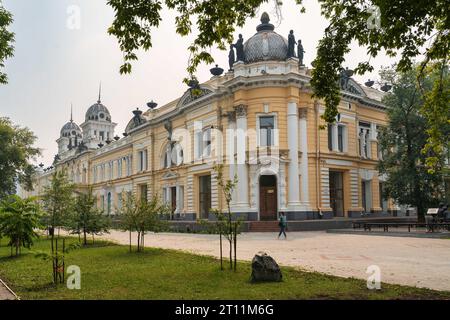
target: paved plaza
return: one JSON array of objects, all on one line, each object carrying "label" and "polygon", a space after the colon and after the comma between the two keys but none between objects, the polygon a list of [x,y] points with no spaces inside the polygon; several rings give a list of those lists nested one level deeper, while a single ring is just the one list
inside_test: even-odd
[{"label": "paved plaza", "polygon": [[10,291],[2,281],[1,279],[0,281],[0,300],[16,300],[16,296],[12,293]]},{"label": "paved plaza", "polygon": [[[367,279],[366,271],[368,266],[377,264],[381,269],[382,282],[429,288],[439,290],[450,290],[450,239],[434,239],[361,235],[331,234],[321,231],[317,232],[294,232],[288,233],[288,240],[278,240],[276,233],[247,233],[241,234],[238,240],[238,260],[251,260],[256,252],[264,251],[275,258],[278,263],[282,265],[298,267],[305,270],[312,270],[338,276]],[[219,239],[218,235],[170,233],[148,234],[145,238],[145,246],[188,251],[192,253],[219,256]],[[129,232],[113,231],[102,237],[123,244],[129,244]],[[136,241],[135,233],[132,242]]]}]

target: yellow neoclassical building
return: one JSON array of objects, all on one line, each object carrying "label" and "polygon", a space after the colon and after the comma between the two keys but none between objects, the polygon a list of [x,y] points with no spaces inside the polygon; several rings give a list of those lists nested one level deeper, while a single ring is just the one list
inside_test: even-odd
[{"label": "yellow neoclassical building", "polygon": [[52,167],[38,172],[34,194],[40,194],[54,170],[65,168],[80,190],[91,186],[98,198],[98,205],[108,214],[114,214],[122,202],[121,195],[123,191],[133,191],[140,197],[148,199],[156,194],[172,207],[172,220],[194,221],[198,219],[214,219],[209,213],[210,208],[224,208],[224,200],[219,190],[213,169],[214,163],[224,163],[226,178],[237,176],[238,182],[232,201],[232,212],[247,221],[276,220],[280,212],[285,212],[288,220],[331,219],[338,217],[350,217],[391,215],[398,209],[382,197],[384,178],[378,174],[376,167],[379,156],[377,137],[377,129],[387,123],[385,106],[380,102],[384,92],[357,84],[344,69],[341,79],[342,97],[336,122],[329,126],[321,119],[324,109],[323,103],[314,99],[310,88],[311,70],[302,65],[303,48],[299,44],[296,55],[291,41],[276,33],[267,15],[263,15],[256,33],[246,41],[240,40],[230,50],[230,70],[224,73],[219,67],[211,69],[212,79],[200,84],[193,81],[182,97],[157,108],[155,103],[149,103],[147,111],[134,110],[122,138],[116,134],[113,116],[100,100],[88,109],[83,122],[79,127],[72,119],[62,127],[58,141],[58,154]]}]

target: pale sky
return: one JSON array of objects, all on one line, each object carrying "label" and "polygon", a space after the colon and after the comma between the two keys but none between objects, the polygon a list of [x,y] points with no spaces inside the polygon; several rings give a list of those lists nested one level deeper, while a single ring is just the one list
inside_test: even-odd
[{"label": "pale sky", "polygon": [[[73,115],[75,123],[82,124],[86,110],[97,100],[99,83],[102,82],[102,102],[109,109],[113,121],[117,123],[116,133],[120,136],[132,115],[131,111],[138,107],[142,110],[147,110],[146,103],[153,99],[161,106],[177,98],[188,88],[181,82],[185,76],[188,57],[187,48],[193,37],[180,37],[175,32],[174,24],[175,12],[164,10],[162,23],[153,33],[153,49],[139,54],[140,60],[133,65],[133,74],[124,76],[119,74],[119,68],[122,63],[122,56],[115,38],[107,34],[107,29],[113,21],[113,10],[106,4],[106,0],[3,0],[4,7],[12,12],[15,20],[11,29],[16,33],[15,56],[6,62],[6,71],[9,77],[9,84],[0,86],[0,116],[10,117],[13,122],[30,128],[38,137],[37,146],[42,148],[43,154],[37,161],[50,165],[57,150],[56,140],[62,126],[70,119],[70,106],[73,102]],[[257,18],[248,20],[243,29],[236,31],[235,39],[242,32],[245,41],[254,34],[262,12],[267,11],[271,17],[271,22],[276,26],[275,31],[287,38],[289,30],[293,28],[296,39],[301,39],[305,50],[305,64],[309,67],[315,55],[317,45],[327,24],[326,20],[320,16],[320,9],[316,0],[303,0],[307,11],[302,15],[294,0],[284,0],[282,8],[282,21],[276,22],[272,1],[261,8]],[[376,77],[380,67],[391,65],[393,61],[383,55],[371,60],[375,68],[374,73],[355,77],[360,83]],[[353,46],[352,51],[347,57],[346,67],[355,68],[358,61],[363,61],[367,58],[364,49]],[[70,16],[67,11],[73,5],[80,7],[80,28],[74,30],[66,27]],[[228,52],[211,49],[217,64],[228,70]],[[214,65],[201,65],[197,74],[200,81],[207,81],[211,76],[208,70]]]}]

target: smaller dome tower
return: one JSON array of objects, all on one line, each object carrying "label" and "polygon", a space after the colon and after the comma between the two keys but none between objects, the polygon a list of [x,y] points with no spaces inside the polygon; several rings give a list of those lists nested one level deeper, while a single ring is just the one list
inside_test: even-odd
[{"label": "smaller dome tower", "polygon": [[73,121],[72,108],[71,109],[71,114],[70,121],[63,126],[60,131],[60,138],[56,141],[58,144],[58,154],[63,153],[76,147],[80,144],[83,138],[82,135],[82,131],[78,125]]},{"label": "smaller dome tower", "polygon": [[102,104],[101,99],[101,87],[100,85],[98,99],[96,103],[89,107],[85,115],[85,122],[81,124],[81,126],[83,133],[83,141],[85,146],[90,149],[96,149],[100,143],[105,144],[106,141],[112,141],[114,137],[114,129],[117,124],[112,122],[111,114],[110,113],[106,106]]}]

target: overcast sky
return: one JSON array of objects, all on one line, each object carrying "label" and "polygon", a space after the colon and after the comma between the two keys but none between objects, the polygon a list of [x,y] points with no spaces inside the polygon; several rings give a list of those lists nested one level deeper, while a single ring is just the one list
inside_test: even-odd
[{"label": "overcast sky", "polygon": [[[6,71],[9,77],[9,85],[0,86],[0,116],[8,116],[16,123],[30,128],[38,137],[37,146],[43,149],[43,155],[37,161],[50,165],[57,150],[56,140],[62,126],[70,119],[70,104],[74,106],[74,121],[81,125],[85,112],[97,99],[99,83],[102,82],[102,101],[110,111],[113,121],[118,123],[116,133],[121,135],[128,121],[132,116],[131,111],[137,107],[146,110],[145,103],[152,99],[162,105],[175,99],[187,89],[181,80],[185,77],[188,55],[186,49],[193,38],[176,36],[174,25],[175,12],[164,10],[162,24],[153,34],[153,47],[150,51],[139,53],[140,61],[134,64],[132,75],[122,76],[118,72],[123,59],[115,38],[107,34],[107,29],[113,20],[113,10],[102,0],[3,0],[4,5],[14,16],[12,30],[16,33],[15,56],[6,63]],[[320,8],[315,0],[304,0],[307,12],[301,15],[294,0],[284,0],[282,10],[282,21],[276,21],[272,3],[261,7],[257,18],[248,20],[243,29],[236,31],[236,37],[241,32],[245,40],[255,34],[261,12],[267,11],[276,27],[275,31],[286,37],[292,28],[297,39],[301,39],[305,50],[305,64],[309,66],[314,57],[317,45],[327,24],[326,20],[320,16]],[[347,58],[346,66],[354,68],[358,62],[366,59],[365,50],[354,46]],[[371,60],[376,69],[373,73],[355,78],[363,83],[368,78],[376,78],[379,67],[389,65],[393,62],[384,56]],[[74,5],[80,9],[80,29],[67,28],[72,12],[67,12]],[[211,49],[217,64],[224,68],[228,67],[227,51]],[[198,78],[204,82],[210,78],[209,70],[212,66],[203,65],[199,69]]]}]

